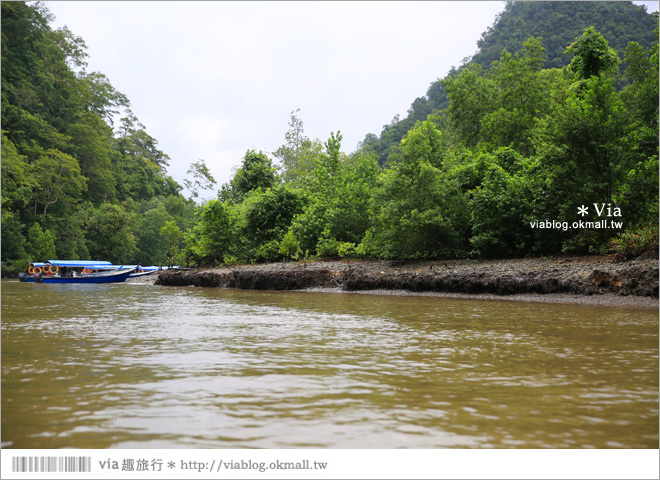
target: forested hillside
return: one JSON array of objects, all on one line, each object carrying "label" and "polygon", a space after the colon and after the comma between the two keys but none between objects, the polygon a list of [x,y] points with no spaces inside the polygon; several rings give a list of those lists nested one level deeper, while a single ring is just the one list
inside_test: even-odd
[{"label": "forested hillside", "polygon": [[[53,31],[48,25],[50,14],[41,4],[29,6],[22,2],[2,2],[2,272],[25,268],[27,260],[97,258],[123,263],[166,263],[166,241],[158,232],[170,220],[185,229],[192,220],[192,205],[180,195],[181,188],[165,171],[169,159],[130,110],[130,100],[114,89],[102,72],[86,72],[84,41],[66,29]],[[119,114],[118,124],[113,123]]]},{"label": "forested hillside", "polygon": [[[538,1],[507,2],[505,8],[477,43],[478,50],[472,58],[467,59],[457,68],[452,69],[445,78],[450,78],[469,65],[478,64],[486,68],[499,59],[504,49],[513,54],[521,52],[524,41],[531,37],[541,38],[546,52],[543,68],[560,68],[570,63],[570,56],[565,53],[567,46],[588,27],[592,26],[607,39],[611,48],[623,59],[628,43],[633,40],[648,49],[655,40],[654,31],[657,23],[653,16],[642,7],[624,1],[594,2]],[[450,103],[441,78],[429,85],[425,96],[419,97],[412,103],[407,116],[402,119],[397,116],[377,135],[371,133],[366,135],[362,143],[370,145],[378,155],[378,160],[381,165],[386,163],[391,151],[418,120],[425,120],[428,114],[444,111]],[[627,80],[624,76],[617,80],[616,86],[620,89]]]},{"label": "forested hillside", "polygon": [[[557,69],[547,62],[557,57],[540,37],[521,38],[517,52],[502,51],[491,63],[470,62],[433,86],[429,93],[447,96],[442,112],[431,113],[428,100],[419,100],[399,141],[392,135],[386,164],[381,166],[376,142],[365,141],[361,148],[349,155],[341,151],[342,134],[332,132],[326,141],[307,138],[298,111],[293,111],[283,145],[272,155],[247,149],[231,180],[220,188],[217,198],[201,205],[194,203],[196,192],[215,183],[203,161],[192,163],[185,183],[191,198],[181,196],[181,187],[165,173],[169,159],[129,109],[129,99],[115,90],[101,73],[86,73],[84,41],[67,30],[51,30],[44,7],[16,2],[2,2],[2,273],[24,270],[29,260],[94,258],[120,263],[203,265],[247,263],[293,259],[304,261],[320,257],[406,259],[412,258],[501,257],[571,253],[615,253],[625,258],[658,247],[658,29],[649,44],[646,33],[632,38],[621,52],[589,21],[562,46],[567,64]],[[503,19],[515,26],[518,4],[510,4],[493,28],[484,34],[484,45],[500,36],[497,31]],[[525,25],[535,24],[524,5]]]}]

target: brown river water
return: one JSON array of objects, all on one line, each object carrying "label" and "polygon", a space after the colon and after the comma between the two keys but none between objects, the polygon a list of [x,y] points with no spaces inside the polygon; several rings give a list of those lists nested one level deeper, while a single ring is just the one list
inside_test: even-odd
[{"label": "brown river water", "polygon": [[1,281],[2,447],[9,448],[655,448],[659,448],[658,309],[534,303],[433,297],[160,287],[147,284],[69,285],[22,284],[15,280]]}]

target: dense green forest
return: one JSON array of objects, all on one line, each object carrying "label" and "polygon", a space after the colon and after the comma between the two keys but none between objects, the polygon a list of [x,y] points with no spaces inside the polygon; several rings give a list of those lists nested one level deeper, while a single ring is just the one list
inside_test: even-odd
[{"label": "dense green forest", "polygon": [[55,258],[72,259],[106,259],[121,263],[164,264],[167,260],[167,240],[159,231],[170,221],[184,231],[194,224],[195,203],[181,197],[182,187],[166,174],[169,159],[131,111],[129,99],[113,88],[102,73],[85,71],[85,42],[67,29],[53,30],[48,26],[51,16],[43,4],[28,5],[22,2],[2,2],[2,272],[6,273],[25,269],[28,259],[39,261]]},{"label": "dense green forest", "polygon": [[[560,18],[577,17],[574,2],[557,2],[551,7],[556,19],[536,18],[529,12],[548,2],[511,2],[479,43],[478,61],[468,62],[429,89],[429,98],[414,102],[409,124],[397,123],[401,136],[389,144],[385,163],[376,136],[349,155],[341,151],[342,133],[331,133],[326,141],[306,137],[299,111],[293,111],[283,145],[271,155],[247,149],[231,180],[220,188],[216,199],[197,205],[198,191],[216,185],[203,160],[191,164],[185,184],[190,196],[165,172],[170,160],[131,111],[129,100],[111,86],[104,74],[86,71],[84,41],[66,29],[51,30],[49,12],[40,3],[2,2],[2,274],[25,270],[29,260],[94,258],[118,263],[212,265],[329,257],[405,259],[411,258],[496,257],[570,253],[617,253],[631,255],[657,245],[658,193],[658,19],[629,3],[619,2],[629,13],[605,29],[583,14],[584,27],[567,39],[564,29],[547,42],[536,34]],[[629,33],[632,26],[646,25],[643,35]],[[493,48],[506,44],[493,58]],[[613,40],[606,32],[618,32]]]}]

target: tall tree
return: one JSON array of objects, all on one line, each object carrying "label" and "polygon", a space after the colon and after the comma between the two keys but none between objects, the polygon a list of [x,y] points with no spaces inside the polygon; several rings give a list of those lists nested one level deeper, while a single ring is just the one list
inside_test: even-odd
[{"label": "tall tree", "polygon": [[579,79],[588,79],[594,76],[599,76],[611,71],[620,63],[620,61],[616,51],[609,47],[608,41],[604,38],[600,32],[595,31],[594,27],[588,27],[583,34],[567,47],[566,54],[572,54],[573,56],[569,67]]},{"label": "tall tree", "polygon": [[625,73],[630,83],[620,94],[627,109],[630,126],[630,154],[632,158],[632,169],[627,173],[626,182],[616,199],[628,213],[628,217],[634,224],[657,220],[658,216],[658,198],[659,174],[658,159],[659,141],[658,136],[659,130],[658,99],[660,95],[658,65],[658,28],[656,28],[656,43],[645,50],[638,42],[630,42],[626,51],[625,62],[628,66]]},{"label": "tall tree", "polygon": [[220,264],[225,262],[232,244],[236,240],[234,228],[235,220],[228,206],[223,202],[214,199],[206,203],[202,209],[199,223],[192,230],[186,238],[186,257],[198,264]]},{"label": "tall tree", "polygon": [[167,264],[168,268],[172,266],[172,262],[178,255],[180,249],[180,245],[183,235],[181,231],[174,220],[172,220],[167,222],[160,230],[160,235],[166,239],[167,245]]},{"label": "tall tree", "polygon": [[279,252],[280,243],[285,235],[294,216],[302,211],[303,200],[299,192],[285,185],[280,185],[273,188],[269,188],[263,191],[259,189],[253,190],[249,193],[239,209],[241,215],[238,224],[237,235],[242,240],[233,242],[239,247],[236,252],[237,257],[245,260],[268,261],[274,261],[282,258]]},{"label": "tall tree", "polygon": [[42,209],[41,213],[45,217],[50,207],[65,198],[75,202],[86,187],[86,180],[80,173],[80,166],[74,158],[55,149],[48,149],[42,153],[34,164],[34,172],[39,181],[38,187],[34,192],[34,198],[35,212],[38,205]]},{"label": "tall tree", "polygon": [[285,182],[295,182],[309,166],[304,164],[303,158],[305,149],[309,148],[310,141],[304,134],[303,121],[298,117],[299,108],[291,112],[289,125],[289,129],[285,134],[285,144],[278,148],[273,154],[281,162],[282,177]]},{"label": "tall tree", "polygon": [[275,185],[276,181],[276,170],[273,166],[271,161],[265,153],[252,150],[248,150],[244,156],[241,165],[236,171],[229,183],[223,185],[218,195],[221,200],[233,203],[240,203],[251,190],[259,189],[265,190]]},{"label": "tall tree", "polygon": [[75,122],[68,125],[66,130],[70,139],[69,153],[78,160],[81,175],[87,179],[87,190],[84,198],[98,204],[104,202],[116,200],[116,188],[117,180],[113,174],[112,163],[113,156],[110,129],[98,115],[87,112],[78,116]]},{"label": "tall tree", "polygon": [[184,179],[183,183],[190,193],[190,199],[198,198],[199,194],[199,190],[209,190],[217,183],[213,177],[205,162],[206,161],[200,158],[197,162],[192,162],[187,172],[188,175],[192,175],[192,180]]},{"label": "tall tree", "polygon": [[28,231],[26,246],[26,251],[29,257],[34,261],[44,261],[54,259],[56,255],[56,251],[55,247],[54,238],[50,230],[43,230],[41,226],[37,223],[34,223]]},{"label": "tall tree", "polygon": [[127,264],[132,263],[136,247],[135,230],[135,215],[128,212],[119,205],[114,205],[108,203],[90,211],[90,216],[87,220],[86,229],[90,256],[95,259],[105,259],[116,264]]},{"label": "tall tree", "polygon": [[412,258],[454,254],[460,246],[460,224],[465,222],[466,203],[464,197],[443,173],[443,163],[446,152],[441,133],[430,120],[418,123],[402,140],[400,153],[394,166],[382,175],[381,184],[375,195],[377,208],[376,225],[374,229],[374,242],[381,255],[391,258]]}]

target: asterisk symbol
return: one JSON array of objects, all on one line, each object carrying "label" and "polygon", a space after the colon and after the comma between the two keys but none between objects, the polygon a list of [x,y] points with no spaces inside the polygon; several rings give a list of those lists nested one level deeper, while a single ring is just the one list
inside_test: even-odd
[{"label": "asterisk symbol", "polygon": [[578,207],[578,214],[581,214],[579,215],[583,216],[587,214],[588,214],[588,207],[585,207],[583,204],[582,206]]},{"label": "asterisk symbol", "polygon": [[170,461],[168,464],[168,468],[172,469],[175,468],[175,464],[176,465],[174,461]]}]

